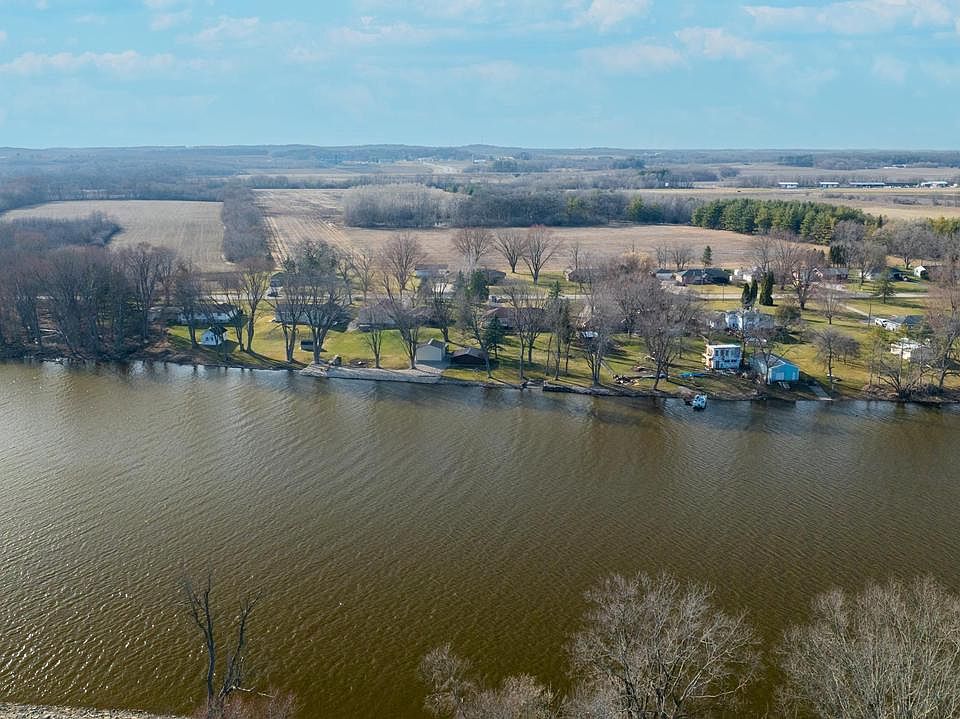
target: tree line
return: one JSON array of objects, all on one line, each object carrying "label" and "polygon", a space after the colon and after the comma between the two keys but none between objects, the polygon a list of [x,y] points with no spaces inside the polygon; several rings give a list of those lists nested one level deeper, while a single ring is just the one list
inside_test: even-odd
[{"label": "tree line", "polygon": [[464,227],[593,226],[621,222],[686,224],[690,222],[699,201],[688,197],[644,197],[632,193],[610,190],[565,190],[512,185],[474,184],[460,186],[454,191],[447,191],[409,184],[367,186],[350,189],[344,197],[345,224],[364,227],[429,228],[445,225]]},{"label": "tree line", "polygon": [[223,190],[221,216],[224,228],[223,249],[225,259],[232,262],[253,258],[266,259],[270,258],[269,235],[263,216],[256,203],[254,192],[243,186],[233,185]]},{"label": "tree line", "polygon": [[760,234],[776,230],[795,233],[804,241],[828,246],[833,238],[833,228],[836,223],[847,220],[865,224],[876,224],[875,220],[859,210],[843,206],[803,201],[783,200],[761,200],[746,198],[714,200],[699,207],[693,212],[691,220],[693,225],[709,229],[726,230],[743,234]]},{"label": "tree line", "polygon": [[692,719],[719,716],[743,716],[748,709],[749,694],[764,674],[774,670],[779,683],[766,714],[801,718],[888,719],[944,718],[960,715],[960,600],[931,578],[871,585],[855,595],[836,589],[814,599],[805,622],[790,626],[772,649],[766,652],[746,613],[725,611],[711,587],[695,582],[682,582],[666,573],[655,577],[641,574],[608,576],[586,593],[587,611],[565,647],[573,686],[567,693],[557,692],[527,673],[508,677],[497,684],[487,682],[448,644],[430,651],[420,662],[420,675],[428,690],[424,706],[433,716],[448,719]]},{"label": "tree line", "polygon": [[0,249],[36,250],[41,251],[67,245],[105,245],[121,228],[117,222],[103,213],[95,212],[85,217],[74,219],[28,218],[0,221]]}]

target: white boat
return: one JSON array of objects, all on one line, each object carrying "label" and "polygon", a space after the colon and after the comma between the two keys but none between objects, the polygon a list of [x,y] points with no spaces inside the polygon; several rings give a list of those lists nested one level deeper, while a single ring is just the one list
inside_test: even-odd
[{"label": "white boat", "polygon": [[707,396],[703,394],[696,394],[691,401],[691,406],[696,410],[702,410],[706,408],[707,400]]}]

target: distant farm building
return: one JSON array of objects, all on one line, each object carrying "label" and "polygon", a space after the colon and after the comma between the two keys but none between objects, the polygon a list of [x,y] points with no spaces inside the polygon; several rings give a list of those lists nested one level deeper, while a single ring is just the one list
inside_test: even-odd
[{"label": "distant farm building", "polygon": [[794,190],[799,188],[799,183],[794,181],[782,181],[778,183],[779,188],[785,190]]},{"label": "distant farm building", "polygon": [[839,187],[840,183],[836,181],[819,181],[819,187],[825,189],[833,189]]}]

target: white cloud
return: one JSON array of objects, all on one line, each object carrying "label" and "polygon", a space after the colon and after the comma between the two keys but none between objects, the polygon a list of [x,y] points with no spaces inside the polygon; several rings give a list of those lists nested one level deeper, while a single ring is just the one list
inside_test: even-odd
[{"label": "white cloud", "polygon": [[131,49],[120,53],[102,53],[86,52],[77,54],[65,52],[50,54],[27,52],[6,63],[0,64],[0,74],[35,75],[47,73],[73,73],[89,69],[93,69],[120,75],[130,75],[171,68],[176,64],[174,56],[169,54],[143,55]]},{"label": "white cloud", "polygon": [[153,15],[151,19],[150,26],[151,30],[157,31],[161,31],[169,29],[187,22],[191,19],[191,11],[188,9],[182,11],[167,13],[161,13]]},{"label": "white cloud", "polygon": [[260,17],[251,17],[237,18],[226,16],[221,16],[216,24],[206,28],[191,38],[196,44],[207,46],[218,46],[225,41],[247,39],[257,34],[261,27]]},{"label": "white cloud", "polygon": [[487,83],[499,83],[508,84],[513,83],[520,79],[522,71],[521,66],[511,61],[505,60],[492,60],[454,68],[452,72],[455,76]]},{"label": "white cloud", "polygon": [[957,22],[957,14],[960,10],[960,0],[844,0],[839,2],[831,2],[821,6],[799,5],[782,7],[765,5],[744,6],[744,10],[753,17],[761,28],[788,30],[803,32],[829,32],[848,35],[868,34],[892,30],[905,25],[916,27],[948,27]]},{"label": "white cloud", "polygon": [[102,15],[90,14],[84,14],[86,15],[77,16],[74,20],[77,24],[94,25],[105,25],[107,21],[106,17]]},{"label": "white cloud", "polygon": [[953,64],[940,60],[924,63],[921,66],[922,71],[934,81],[941,85],[949,86],[952,85],[960,85],[960,64]]},{"label": "white cloud", "polygon": [[680,30],[675,33],[676,37],[685,45],[690,52],[712,59],[734,58],[741,59],[767,52],[768,48],[760,43],[736,36],[721,28],[689,27]]},{"label": "white cloud", "polygon": [[601,32],[605,32],[630,19],[646,14],[650,7],[652,0],[591,0],[590,5],[583,12],[581,19],[586,23],[597,26]]},{"label": "white cloud", "polygon": [[908,67],[904,62],[895,57],[888,55],[881,55],[874,58],[872,69],[872,73],[877,77],[885,81],[900,84],[904,83],[907,75]]},{"label": "white cloud", "polygon": [[0,43],[2,43],[6,41],[8,36],[6,32],[2,30],[0,30]]},{"label": "white cloud", "polygon": [[143,0],[143,4],[149,9],[158,11],[170,8],[183,4],[183,0]]},{"label": "white cloud", "polygon": [[459,36],[462,31],[442,28],[426,28],[414,26],[404,22],[382,25],[377,25],[372,21],[368,21],[359,29],[347,27],[333,28],[328,33],[328,38],[333,44],[350,46],[365,45],[374,45],[383,43],[416,45],[428,43],[441,38]]},{"label": "white cloud", "polygon": [[588,49],[581,52],[581,57],[586,61],[610,72],[627,73],[647,73],[665,70],[682,64],[683,58],[677,50],[668,46],[636,42],[631,44]]}]

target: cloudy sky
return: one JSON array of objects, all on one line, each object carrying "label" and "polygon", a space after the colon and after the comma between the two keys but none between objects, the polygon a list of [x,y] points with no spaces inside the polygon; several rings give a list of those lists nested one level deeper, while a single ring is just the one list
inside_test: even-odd
[{"label": "cloudy sky", "polygon": [[383,142],[440,145],[483,143],[537,147],[607,146],[648,148],[797,147],[957,148],[960,143],[960,0],[860,0],[750,3],[734,0],[41,0],[0,0],[0,145],[25,147],[276,143],[351,144]]}]

